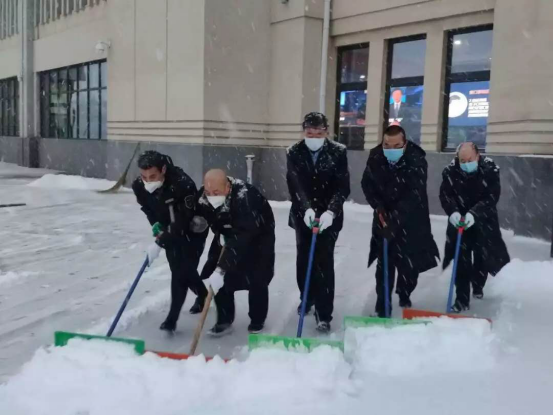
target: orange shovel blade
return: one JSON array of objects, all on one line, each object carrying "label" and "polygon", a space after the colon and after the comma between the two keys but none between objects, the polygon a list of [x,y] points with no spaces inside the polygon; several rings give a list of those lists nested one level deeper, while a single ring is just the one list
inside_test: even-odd
[{"label": "orange shovel blade", "polygon": [[[403,309],[403,319],[409,319],[409,320],[417,318],[442,317],[444,316],[449,318],[456,319],[464,319],[468,318],[485,319],[478,317],[467,316],[456,314],[449,314],[430,311],[424,310],[410,309],[406,308],[408,309]],[[486,318],[486,320],[492,323],[492,320]]]}]

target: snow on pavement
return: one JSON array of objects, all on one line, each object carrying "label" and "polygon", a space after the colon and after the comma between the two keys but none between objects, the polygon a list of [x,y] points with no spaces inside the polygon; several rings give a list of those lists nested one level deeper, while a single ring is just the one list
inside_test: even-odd
[{"label": "snow on pavement", "polygon": [[[549,350],[553,337],[551,294],[553,290],[553,266],[548,260],[549,244],[504,232],[513,261],[500,275],[489,280],[484,301],[473,301],[471,313],[495,319],[492,332],[469,323],[452,333],[450,326],[419,328],[412,332],[391,331],[378,335],[368,332],[360,333],[356,353],[343,357],[339,352],[324,349],[309,355],[259,351],[246,358],[243,351],[247,338],[247,295],[238,292],[236,328],[234,335],[220,339],[202,338],[198,349],[206,355],[237,356],[243,361],[230,364],[193,359],[187,362],[175,362],[149,355],[137,358],[122,345],[83,344],[57,349],[40,347],[51,343],[54,330],[90,331],[102,334],[106,330],[143,260],[145,249],[151,241],[149,226],[131,194],[100,195],[94,192],[26,186],[34,179],[24,177],[19,167],[17,177],[0,168],[0,199],[9,203],[25,201],[28,206],[1,210],[0,275],[19,275],[0,287],[0,380],[10,381],[0,388],[0,413],[23,414],[60,413],[74,414],[219,413],[304,413],[308,410],[318,413],[367,412],[443,414],[473,413],[492,414],[547,413],[552,367]],[[332,338],[342,338],[341,321],[345,315],[367,315],[374,309],[374,268],[366,270],[372,213],[366,206],[346,205],[346,222],[336,248],[336,306]],[[174,337],[157,330],[169,307],[169,270],[164,258],[144,275],[127,309],[116,335],[144,338],[149,349],[186,352],[198,317],[186,313],[194,298],[190,294]],[[269,333],[294,335],[299,297],[295,281],[295,239],[287,224],[288,204],[280,202],[273,205],[277,222],[277,253],[276,274],[271,285],[270,311],[267,324]],[[437,268],[422,275],[413,299],[415,307],[441,311],[445,306],[449,274]],[[440,248],[444,245],[446,221],[444,217],[432,217],[433,232]],[[305,335],[315,337],[314,319],[306,320]],[[394,297],[394,316],[401,312]],[[39,347],[33,360],[21,370],[21,365],[30,359]],[[214,322],[212,309],[206,327]],[[430,344],[427,335],[436,340]]]}]

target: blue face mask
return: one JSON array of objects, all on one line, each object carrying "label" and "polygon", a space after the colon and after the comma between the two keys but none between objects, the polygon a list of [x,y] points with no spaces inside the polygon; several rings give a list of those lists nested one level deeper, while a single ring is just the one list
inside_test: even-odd
[{"label": "blue face mask", "polygon": [[384,154],[387,159],[390,163],[397,163],[402,156],[404,152],[404,148],[399,148],[401,149],[383,149]]},{"label": "blue face mask", "polygon": [[470,174],[476,172],[478,167],[478,162],[476,161],[471,161],[473,162],[461,163],[460,162],[460,166],[463,171]]}]

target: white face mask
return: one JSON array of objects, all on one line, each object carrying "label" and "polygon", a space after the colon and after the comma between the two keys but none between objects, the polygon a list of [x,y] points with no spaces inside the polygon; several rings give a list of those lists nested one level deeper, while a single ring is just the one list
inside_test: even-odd
[{"label": "white face mask", "polygon": [[156,190],[160,188],[163,184],[163,182],[161,181],[156,181],[154,182],[143,182],[144,184],[145,189],[150,193],[152,193]]},{"label": "white face mask", "polygon": [[305,137],[305,143],[310,150],[313,151],[317,151],[322,148],[324,144],[325,138],[311,138]]},{"label": "white face mask", "polygon": [[225,203],[226,197],[227,196],[207,196],[207,198],[209,202],[213,207],[215,209],[219,208],[221,206]]}]

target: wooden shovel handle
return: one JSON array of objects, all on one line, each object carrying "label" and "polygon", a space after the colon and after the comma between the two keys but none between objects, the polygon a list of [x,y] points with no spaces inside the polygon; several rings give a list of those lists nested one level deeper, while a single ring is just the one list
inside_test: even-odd
[{"label": "wooden shovel handle", "polygon": [[196,328],[193,339],[190,349],[189,355],[194,355],[198,345],[200,339],[210,306],[214,293],[212,288],[209,287],[208,295],[205,301],[203,309],[201,314],[200,319]]}]

